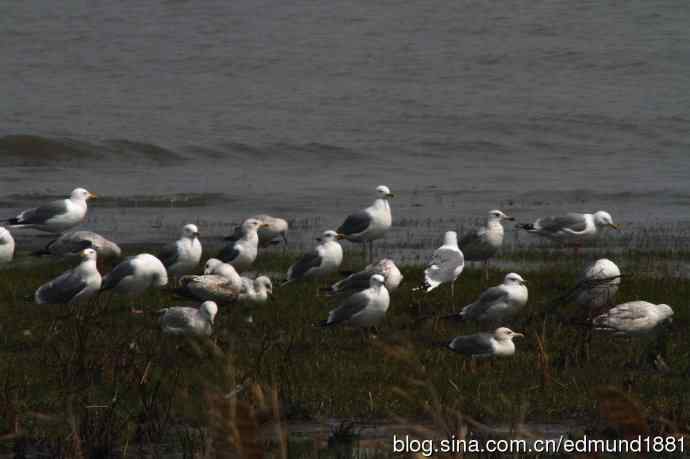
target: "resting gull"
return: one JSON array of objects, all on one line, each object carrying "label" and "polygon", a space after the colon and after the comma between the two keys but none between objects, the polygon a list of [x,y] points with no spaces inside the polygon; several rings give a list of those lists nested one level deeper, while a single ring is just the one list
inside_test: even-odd
[{"label": "resting gull", "polygon": [[369,243],[369,253],[370,261],[373,256],[373,240],[383,238],[385,233],[392,226],[392,218],[389,200],[393,195],[387,186],[381,185],[376,188],[377,198],[372,205],[364,209],[349,215],[344,222],[337,230],[338,233],[344,235],[349,241],[356,242]]},{"label": "resting gull", "polygon": [[273,287],[272,282],[268,276],[259,276],[255,279],[249,279],[243,278],[243,285],[238,299],[241,301],[256,304],[261,304],[266,303],[273,291]]},{"label": "resting gull", "polygon": [[87,212],[87,200],[96,196],[83,188],[75,188],[68,199],[54,201],[42,206],[26,210],[22,212],[14,218],[7,220],[10,227],[15,228],[30,228],[53,233],[60,233],[70,229],[79,224],[84,220]]},{"label": "resting gull", "polygon": [[618,305],[611,309],[607,312],[596,317],[592,320],[595,330],[608,331],[616,335],[622,335],[629,336],[649,334],[656,331],[661,323],[671,322],[674,313],[671,307],[665,304],[655,304],[645,301],[633,301]]},{"label": "resting gull", "polygon": [[0,227],[0,264],[9,263],[13,259],[15,248],[15,242],[9,230],[3,227]]},{"label": "resting gull", "polygon": [[446,343],[442,343],[451,350],[473,358],[502,357],[509,357],[514,355],[516,350],[513,338],[518,337],[524,337],[523,333],[517,333],[506,327],[500,327],[492,333],[480,333],[469,335],[458,336]]},{"label": "resting gull", "polygon": [[202,253],[202,246],[198,238],[199,234],[197,226],[193,224],[187,224],[183,227],[180,239],[174,243],[166,245],[159,254],[159,258],[168,271],[169,276],[179,276],[192,273],[196,270],[201,259]]},{"label": "resting gull", "polygon": [[608,227],[619,229],[613,222],[611,215],[605,211],[599,211],[594,213],[570,213],[563,216],[549,217],[540,218],[532,223],[516,225],[517,227],[525,230],[529,233],[538,235],[551,240],[567,244],[579,244],[596,236],[600,228]]},{"label": "resting gull", "polygon": [[156,257],[150,254],[144,253],[126,259],[117,265],[103,280],[102,291],[111,290],[116,293],[132,296],[140,295],[150,288],[160,288],[166,286],[168,282],[167,270],[161,261]]},{"label": "resting gull", "polygon": [[330,312],[327,319],[320,324],[325,327],[342,324],[363,328],[373,327],[380,323],[384,318],[389,307],[390,299],[388,290],[384,287],[384,277],[379,274],[373,274],[370,279],[370,287],[366,289],[353,294],[349,297],[335,309]]},{"label": "resting gull", "polygon": [[587,267],[582,274],[573,292],[571,297],[574,304],[592,311],[599,311],[612,305],[613,303],[621,281],[621,271],[615,263],[608,259],[599,259]]},{"label": "resting gull", "polygon": [[159,312],[162,314],[159,320],[160,327],[163,333],[172,335],[195,336],[211,336],[213,323],[218,311],[218,307],[216,303],[212,301],[205,301],[200,305],[199,309],[188,307],[173,307],[161,309]]},{"label": "resting gull", "polygon": [[488,261],[501,249],[504,238],[504,229],[501,220],[507,220],[512,221],[515,219],[498,210],[491,210],[488,214],[486,224],[467,233],[462,237],[458,245],[464,256],[466,261],[480,261],[484,263],[485,279],[488,279]]},{"label": "resting gull", "polygon": [[338,240],[344,237],[332,230],[328,230],[323,232],[322,236],[316,239],[319,243],[313,250],[305,254],[287,270],[287,280],[281,285],[304,279],[316,277],[323,277],[334,272],[339,268],[343,258],[343,253],[342,248]]},{"label": "resting gull", "polygon": [[428,292],[434,289],[443,283],[450,283],[451,289],[451,295],[454,296],[454,283],[464,269],[464,257],[463,252],[459,249],[457,239],[457,233],[454,231],[447,231],[444,235],[444,244],[435,251],[424,272],[425,279],[422,287]]},{"label": "resting gull", "polygon": [[528,290],[526,286],[526,281],[518,274],[514,273],[510,273],[506,275],[502,284],[489,288],[482,293],[477,301],[466,306],[458,313],[444,317],[464,320],[471,320],[483,322],[502,323],[518,314],[526,305],[528,298]]},{"label": "resting gull", "polygon": [[97,268],[97,252],[92,249],[85,249],[81,251],[81,263],[76,267],[62,274],[56,278],[38,288],[35,294],[35,302],[38,304],[68,304],[81,303],[86,301],[95,295],[101,287],[102,278]]},{"label": "resting gull", "polygon": [[189,275],[181,277],[179,282],[180,286],[175,292],[194,298],[201,301],[211,300],[223,304],[233,303],[238,300],[241,291],[242,283],[239,279],[235,280],[231,278],[218,274],[206,274],[202,275]]},{"label": "resting gull", "polygon": [[245,221],[241,226],[241,238],[234,240],[230,237],[230,243],[222,249],[218,256],[219,259],[234,266],[237,271],[241,272],[249,269],[256,259],[258,252],[258,244],[259,240],[257,232],[260,228],[266,226],[257,219],[251,218]]},{"label": "resting gull", "polygon": [[352,274],[329,287],[324,289],[329,295],[338,295],[350,293],[368,288],[370,284],[370,279],[373,274],[381,274],[384,278],[384,284],[388,291],[392,292],[397,289],[404,277],[392,259],[385,258],[367,266],[361,271]]},{"label": "resting gull", "polygon": [[92,231],[80,230],[65,233],[52,241],[43,249],[34,253],[36,255],[72,256],[77,254],[82,250],[86,248],[93,248],[98,253],[99,259],[116,258],[121,257],[122,252],[119,246],[115,243]]},{"label": "resting gull", "polygon": [[[264,214],[249,217],[258,220],[267,226],[261,227],[258,231],[259,242],[258,247],[263,248],[277,244],[282,240],[285,245],[288,243],[287,236],[289,225],[285,219],[274,217]],[[234,233],[225,240],[237,240],[241,238],[242,234],[241,225],[236,227]]]}]

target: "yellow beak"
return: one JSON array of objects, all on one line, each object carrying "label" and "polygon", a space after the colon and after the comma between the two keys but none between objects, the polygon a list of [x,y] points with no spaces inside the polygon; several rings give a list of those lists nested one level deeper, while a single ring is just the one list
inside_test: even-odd
[{"label": "yellow beak", "polygon": [[94,193],[89,192],[88,194],[88,198],[90,199],[95,198],[98,196]]},{"label": "yellow beak", "polygon": [[610,224],[609,225],[609,226],[617,230],[620,230],[620,226],[612,223]]}]

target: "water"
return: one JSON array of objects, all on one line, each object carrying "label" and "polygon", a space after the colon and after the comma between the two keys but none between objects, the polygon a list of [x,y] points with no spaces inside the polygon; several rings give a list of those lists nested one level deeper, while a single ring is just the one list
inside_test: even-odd
[{"label": "water", "polygon": [[[522,220],[565,210],[610,210],[616,221],[636,224],[686,222],[690,198],[690,60],[690,9],[684,1],[657,0],[621,2],[519,1],[512,2],[474,1],[231,1],[85,2],[66,0],[58,10],[38,0],[0,4],[1,111],[0,142],[0,210],[4,216],[82,185],[109,199],[94,202],[87,226],[124,242],[145,241],[173,235],[184,221],[199,221],[205,233],[220,236],[249,213],[266,212],[311,222],[306,240],[323,228],[336,227],[347,213],[369,203],[375,185],[388,184],[400,197],[392,203],[395,220],[445,219],[453,222],[481,217],[491,208],[501,208]],[[405,238],[409,228],[397,227],[391,238]],[[198,198],[189,206],[180,203],[189,192]]]}]

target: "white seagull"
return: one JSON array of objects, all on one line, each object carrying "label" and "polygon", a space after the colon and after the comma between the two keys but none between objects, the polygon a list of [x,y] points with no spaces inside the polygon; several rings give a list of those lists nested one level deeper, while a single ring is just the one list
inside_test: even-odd
[{"label": "white seagull", "polygon": [[13,259],[15,248],[15,242],[9,230],[5,228],[0,226],[0,264],[9,263]]},{"label": "white seagull", "polygon": [[513,221],[515,219],[498,210],[491,210],[488,214],[486,224],[469,232],[462,237],[458,245],[464,256],[466,261],[480,261],[484,263],[485,277],[488,281],[488,261],[499,251],[502,246],[504,238],[504,228],[501,222],[503,220]]},{"label": "white seagull", "polygon": [[447,231],[444,235],[444,244],[435,251],[424,272],[425,279],[422,287],[428,292],[434,289],[443,283],[450,283],[451,289],[451,295],[454,296],[454,283],[464,269],[464,257],[463,252],[458,248],[457,233],[454,231]]},{"label": "white seagull", "polygon": [[549,217],[540,218],[532,223],[526,224],[520,224],[516,227],[526,230],[528,233],[538,235],[548,239],[566,244],[579,244],[596,236],[600,228],[610,227],[619,230],[618,226],[614,224],[611,215],[605,211],[599,211],[594,213],[570,213],[563,216]]},{"label": "white seagull", "polygon": [[492,333],[480,333],[469,335],[458,336],[446,343],[442,343],[451,350],[473,358],[502,357],[509,357],[515,354],[516,348],[512,338],[525,336],[521,333],[517,333],[506,327],[500,327]]},{"label": "white seagull", "polygon": [[384,278],[384,285],[390,293],[397,289],[404,277],[393,260],[385,258],[367,266],[361,271],[354,273],[343,279],[335,283],[328,288],[324,289],[329,295],[338,295],[366,289],[370,284],[370,279],[373,274],[381,274]]},{"label": "white seagull", "polygon": [[466,306],[458,313],[447,316],[444,318],[454,318],[462,320],[472,320],[482,322],[504,322],[519,313],[526,305],[528,298],[528,290],[526,286],[526,281],[518,274],[514,273],[510,273],[506,275],[502,284],[489,288],[482,293],[477,301]]},{"label": "white seagull", "polygon": [[198,266],[202,256],[202,246],[198,238],[199,234],[197,226],[193,224],[187,224],[183,227],[180,239],[174,243],[166,245],[160,252],[159,257],[171,276],[180,276],[194,272]]},{"label": "white seagull", "polygon": [[257,231],[266,225],[257,219],[251,218],[245,221],[241,226],[241,238],[234,240],[232,235],[228,238],[231,242],[225,247],[221,251],[218,256],[219,259],[234,266],[239,273],[249,269],[257,257],[259,240]]},{"label": "white seagull", "polygon": [[373,240],[382,238],[392,225],[392,217],[389,199],[394,197],[387,186],[381,185],[376,188],[377,198],[372,205],[364,209],[349,215],[344,222],[337,230],[338,233],[344,235],[347,240],[355,242],[369,243],[369,255],[370,261],[373,256]]},{"label": "white seagull", "polygon": [[204,275],[212,275],[210,274],[219,275],[225,277],[231,281],[235,285],[240,286],[242,282],[241,278],[237,271],[231,264],[225,263],[218,259],[214,258],[211,258],[206,261],[204,272]]},{"label": "white seagull", "polygon": [[[287,234],[289,227],[287,220],[264,214],[260,214],[249,218],[258,220],[267,226],[258,229],[259,247],[263,248],[280,243],[281,238],[285,246],[288,243]],[[236,240],[241,238],[242,234],[241,226],[237,226],[233,234],[225,240]]]},{"label": "white seagull", "polygon": [[38,288],[34,294],[36,304],[69,304],[82,303],[94,296],[100,290],[102,279],[97,267],[97,254],[95,250],[91,249],[84,249],[81,253],[81,263],[76,267],[62,274],[56,278]]},{"label": "white seagull", "polygon": [[87,200],[96,196],[83,188],[75,188],[68,199],[54,201],[42,206],[26,210],[22,212],[14,218],[7,220],[10,227],[15,228],[30,228],[53,233],[60,233],[70,229],[79,224],[84,220],[87,212]]},{"label": "white seagull", "polygon": [[615,263],[608,259],[599,259],[587,267],[582,274],[571,296],[573,304],[587,309],[591,311],[599,311],[614,304],[615,297],[620,285],[621,279],[621,271]]},{"label": "white seagull", "polygon": [[205,301],[200,305],[199,309],[188,307],[174,307],[161,309],[159,312],[162,314],[159,320],[160,327],[163,333],[172,335],[195,336],[211,336],[213,323],[218,311],[218,307],[216,303],[212,301]]},{"label": "white seagull", "polygon": [[49,243],[44,249],[34,253],[34,255],[44,255],[67,256],[75,255],[85,248],[93,248],[98,253],[99,259],[116,258],[121,257],[122,253],[121,248],[115,243],[92,231],[80,230],[65,233],[60,236]]},{"label": "white seagull", "polygon": [[607,312],[596,317],[592,320],[595,330],[606,331],[611,332],[616,335],[624,335],[629,336],[649,334],[656,331],[659,325],[666,322],[671,322],[674,313],[671,307],[665,304],[653,304],[646,301],[633,301],[618,305],[611,309]]},{"label": "white seagull", "polygon": [[266,303],[270,295],[272,295],[273,287],[271,280],[268,276],[259,276],[255,279],[249,279],[243,278],[243,285],[238,300],[255,304],[261,304]]},{"label": "white seagull", "polygon": [[384,319],[390,303],[390,298],[388,290],[384,287],[384,277],[379,274],[373,274],[370,279],[370,287],[366,289],[353,294],[349,297],[335,309],[330,312],[327,319],[320,324],[325,327],[342,324],[363,328],[374,327]]},{"label": "white seagull", "polygon": [[140,295],[150,288],[160,288],[166,286],[168,282],[167,270],[161,261],[156,257],[150,254],[144,253],[126,259],[116,266],[103,280],[101,291],[111,290],[116,293],[132,296]]},{"label": "white seagull", "polygon": [[323,277],[334,272],[339,268],[343,258],[343,253],[342,248],[338,240],[344,237],[332,230],[328,230],[323,232],[322,236],[316,239],[319,243],[313,250],[305,254],[287,270],[287,280],[281,285],[304,279],[316,277]]}]

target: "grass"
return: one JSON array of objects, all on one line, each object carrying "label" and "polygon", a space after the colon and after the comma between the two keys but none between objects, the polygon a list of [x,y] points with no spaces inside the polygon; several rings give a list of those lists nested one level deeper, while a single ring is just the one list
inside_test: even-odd
[{"label": "grass", "polygon": [[[423,274],[420,266],[404,267],[405,282],[393,295],[387,320],[375,337],[364,342],[360,333],[349,329],[321,329],[313,324],[326,317],[331,304],[316,294],[317,283],[303,283],[275,289],[275,299],[255,311],[253,324],[246,323],[239,307],[221,306],[211,340],[180,340],[160,336],[155,311],[167,305],[192,303],[174,297],[167,291],[149,293],[133,303],[146,309],[146,315],[130,315],[131,300],[106,295],[84,306],[35,306],[30,298],[36,288],[68,267],[63,261],[31,268],[25,264],[3,271],[0,280],[0,456],[97,457],[259,457],[269,446],[275,457],[316,457],[313,449],[301,449],[287,439],[286,427],[294,420],[346,419],[330,437],[357,439],[357,423],[393,421],[426,426],[421,435],[446,436],[498,425],[517,426],[550,423],[572,426],[573,436],[586,431],[617,437],[631,432],[688,433],[690,422],[687,389],[690,378],[689,281],[669,271],[633,270],[646,259],[653,266],[666,260],[665,252],[611,254],[625,274],[616,303],[637,299],[670,304],[675,311],[673,328],[659,339],[618,339],[596,335],[587,340],[585,330],[570,319],[579,312],[564,304],[550,310],[545,307],[573,282],[583,263],[568,252],[540,251],[528,259],[544,263],[527,274],[530,296],[527,311],[510,327],[526,334],[514,358],[474,363],[448,351],[430,346],[429,342],[480,330],[473,324],[456,325],[423,318],[452,311],[476,298],[486,285],[479,270],[467,268],[456,285],[455,299],[444,286],[427,295],[411,291]],[[257,260],[257,272],[284,273],[295,255],[272,249]],[[650,360],[660,352],[670,367],[670,372],[657,371]],[[491,269],[489,285],[499,284],[506,272]],[[346,259],[353,268],[361,265],[356,248]],[[518,262],[529,255],[516,252],[506,255]]]}]

